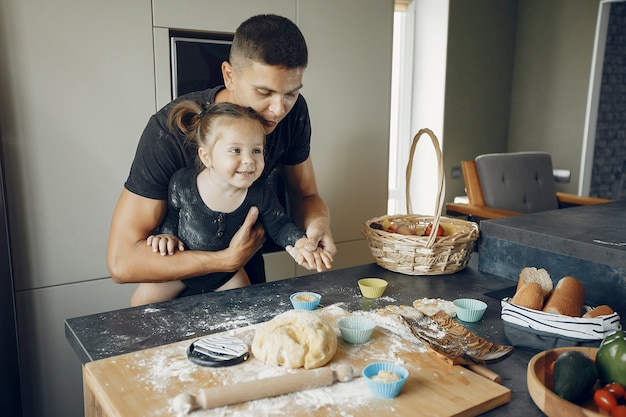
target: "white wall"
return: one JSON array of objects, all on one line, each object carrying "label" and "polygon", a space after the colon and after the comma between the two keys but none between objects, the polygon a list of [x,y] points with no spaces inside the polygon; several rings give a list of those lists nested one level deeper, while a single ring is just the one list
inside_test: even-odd
[{"label": "white wall", "polygon": [[[484,153],[529,150],[542,150],[552,154],[555,168],[571,169],[572,179],[569,184],[557,184],[558,191],[576,193],[583,145],[584,125],[596,19],[599,0],[472,0],[451,0],[448,45],[448,55],[444,133],[444,155],[448,180],[453,166],[459,166],[461,161]],[[447,181],[447,202],[464,193],[463,179]]]},{"label": "white wall", "polygon": [[[34,0],[3,0],[0,4],[0,123],[6,175],[22,366],[24,416],[82,416],[82,391],[79,362],[64,337],[63,319],[126,307],[134,286],[113,284],[106,269],[105,258],[110,218],[133,157],[138,138],[149,116],[156,110],[158,88],[164,80],[155,74],[154,29],[165,19],[178,19],[172,25],[197,25],[196,29],[211,30],[210,22],[219,22],[232,32],[241,21],[255,13],[270,12],[285,14],[301,26],[309,44],[311,64],[304,77],[304,94],[309,104],[313,121],[313,156],[319,187],[333,214],[333,232],[339,247],[335,268],[373,261],[360,234],[361,222],[386,212],[387,156],[393,0],[252,0],[233,2],[225,0],[151,0],[88,2],[77,0],[38,1]],[[268,262],[274,279],[303,273],[277,255]]]},{"label": "white wall", "polygon": [[515,54],[515,70],[513,76],[508,151],[541,150],[551,153],[554,167],[571,170],[571,183],[559,185],[558,191],[578,193],[579,178],[585,128],[585,118],[599,0],[554,0],[547,2],[540,0],[524,0],[519,2]]}]

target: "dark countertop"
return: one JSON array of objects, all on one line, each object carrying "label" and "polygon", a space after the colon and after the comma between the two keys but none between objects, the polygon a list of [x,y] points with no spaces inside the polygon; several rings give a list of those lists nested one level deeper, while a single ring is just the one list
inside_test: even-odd
[{"label": "dark countertop", "polygon": [[593,306],[608,304],[622,317],[626,317],[626,237],[626,201],[617,201],[610,203],[567,208],[498,219],[481,221],[478,250],[481,255],[478,267],[479,271],[515,280],[523,266],[533,266],[543,268],[548,272],[555,285],[563,276],[572,276],[578,278],[585,287],[585,300],[588,305]]},{"label": "dark countertop", "polygon": [[611,203],[573,207],[565,209],[553,210],[499,219],[480,221],[481,235],[512,241],[528,247],[543,249],[592,262],[610,265],[614,268],[626,268],[626,201],[616,201]]},{"label": "dark countertop", "polygon": [[[479,323],[461,323],[469,330],[495,343],[508,344],[500,317],[500,299],[513,293],[516,282],[478,271],[474,257],[467,269],[451,275],[435,276],[409,276],[388,271],[374,264],[364,265],[222,292],[193,296],[156,304],[67,319],[65,323],[66,338],[83,363],[159,346],[268,320],[277,314],[292,308],[289,299],[291,293],[302,290],[315,291],[323,295],[320,307],[336,304],[349,311],[383,308],[387,305],[410,305],[418,298],[441,298],[450,300],[463,297],[478,298],[488,303],[488,309]],[[483,415],[488,416],[524,415],[530,417],[544,415],[535,405],[528,393],[526,382],[527,363],[536,352],[517,348],[510,358],[488,367],[502,376],[502,384],[511,390],[511,402]],[[388,281],[389,285],[383,297],[375,300],[362,298],[356,282],[362,277],[379,277]],[[488,293],[500,292],[494,296]]]}]

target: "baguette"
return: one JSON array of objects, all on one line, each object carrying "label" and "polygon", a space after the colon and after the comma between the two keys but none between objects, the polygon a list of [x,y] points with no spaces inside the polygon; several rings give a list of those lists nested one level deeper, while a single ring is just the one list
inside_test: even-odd
[{"label": "baguette", "polygon": [[551,295],[544,305],[543,311],[547,313],[559,314],[574,317],[581,317],[583,310],[585,295],[585,289],[581,282],[575,277],[568,276],[560,279],[554,289]]},{"label": "baguette", "polygon": [[606,305],[601,305],[585,313],[582,317],[585,318],[593,318],[595,317],[609,315],[614,313],[614,311],[610,306]]},{"label": "baguette", "polygon": [[538,269],[534,267],[525,267],[520,271],[519,278],[516,293],[520,290],[523,285],[530,282],[534,282],[540,285],[542,289],[544,299],[547,298],[553,289],[553,283],[551,278],[548,272],[544,269]]},{"label": "baguette", "polygon": [[544,301],[543,289],[542,289],[541,285],[536,282],[528,282],[521,286],[516,292],[511,301],[512,304],[519,306],[541,311],[543,307]]}]

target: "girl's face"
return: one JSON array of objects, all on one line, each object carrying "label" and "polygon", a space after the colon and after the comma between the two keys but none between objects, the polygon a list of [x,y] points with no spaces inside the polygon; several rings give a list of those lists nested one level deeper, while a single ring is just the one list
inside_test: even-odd
[{"label": "girl's face", "polygon": [[225,186],[241,189],[250,187],[260,176],[264,168],[264,133],[259,124],[251,120],[224,118],[216,121],[213,127],[213,133],[216,137],[214,147],[210,152],[203,146],[199,148],[200,157],[204,164],[210,171],[211,175]]}]

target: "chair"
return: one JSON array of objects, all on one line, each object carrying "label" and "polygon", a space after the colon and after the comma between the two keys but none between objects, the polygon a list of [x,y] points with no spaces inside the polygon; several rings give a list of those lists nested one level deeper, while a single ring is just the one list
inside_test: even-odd
[{"label": "chair", "polygon": [[611,202],[613,200],[591,197],[584,197],[556,191],[551,156],[544,152],[517,152],[513,153],[497,153],[481,155],[474,160],[462,161],[461,165],[468,199],[468,203],[446,203],[446,210],[449,215],[466,215],[471,218],[480,219],[490,219],[514,216],[529,213],[582,205],[599,204]]}]

